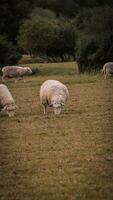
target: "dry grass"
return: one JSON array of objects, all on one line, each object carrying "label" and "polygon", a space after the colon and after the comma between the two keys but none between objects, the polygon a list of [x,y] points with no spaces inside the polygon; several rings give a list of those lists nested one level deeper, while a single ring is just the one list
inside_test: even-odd
[{"label": "dry grass", "polygon": [[[9,80],[7,84],[13,95],[19,108],[14,118],[2,117],[0,119],[0,200],[91,200],[113,200],[113,79],[105,80],[98,74],[89,75],[87,74],[81,76],[74,74],[75,68],[74,63],[66,63],[64,64],[51,64],[31,65],[32,69],[38,67],[39,71],[39,75],[28,77],[26,77],[26,83],[20,80],[15,84],[13,80]],[[70,99],[63,113],[59,116],[54,116],[52,111],[50,108],[48,116],[44,116],[42,108],[39,103],[39,89],[42,82],[47,79],[58,79],[67,85],[70,93]]]}]

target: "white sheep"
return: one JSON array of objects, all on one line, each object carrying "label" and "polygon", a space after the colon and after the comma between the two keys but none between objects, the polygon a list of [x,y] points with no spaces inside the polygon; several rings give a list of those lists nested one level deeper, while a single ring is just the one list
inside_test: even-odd
[{"label": "white sheep", "polygon": [[13,78],[14,77],[22,77],[22,78],[26,75],[31,75],[32,74],[32,70],[28,67],[13,66],[6,66],[2,68],[2,72],[3,74],[2,79],[3,83],[5,79],[7,77]]},{"label": "white sheep", "polygon": [[16,107],[15,102],[9,90],[6,85],[2,84],[0,84],[0,115],[8,115],[9,117],[14,116]]},{"label": "white sheep", "polygon": [[66,86],[60,82],[56,80],[49,80],[45,81],[41,86],[40,91],[40,103],[43,105],[44,109],[44,114],[48,113],[47,112],[47,106],[52,107],[53,107],[54,111],[54,114],[60,114],[69,96],[69,94],[68,90]]},{"label": "white sheep", "polygon": [[109,62],[105,63],[103,67],[102,72],[104,75],[105,80],[110,74],[113,74],[113,62]]}]

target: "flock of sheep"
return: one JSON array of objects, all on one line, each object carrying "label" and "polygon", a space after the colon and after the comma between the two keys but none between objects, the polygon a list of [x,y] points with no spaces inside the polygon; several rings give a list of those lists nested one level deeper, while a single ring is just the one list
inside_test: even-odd
[{"label": "flock of sheep", "polygon": [[[41,85],[40,92],[40,102],[43,106],[44,110],[44,114],[48,113],[47,112],[47,106],[52,107],[53,107],[54,111],[54,114],[60,114],[69,97],[69,93],[67,87],[63,84],[60,82],[56,80],[47,80]],[[15,112],[17,106],[16,106],[14,98],[13,98],[11,93],[6,85],[2,83],[1,85],[0,83],[0,115],[8,115],[9,117],[14,116]],[[7,66],[2,69],[3,76],[2,74],[2,82],[4,82],[6,77],[22,77],[22,78],[26,75],[32,74],[32,70],[28,67],[9,66]]]},{"label": "flock of sheep", "polygon": [[[44,114],[48,113],[47,112],[47,107],[53,107],[54,112],[55,116],[56,114],[60,114],[69,97],[69,93],[67,87],[62,83],[56,80],[47,80],[41,85],[40,90],[40,102],[43,106],[44,110]],[[32,70],[28,67],[11,66],[7,66],[2,68],[2,84],[0,84],[0,115],[8,115],[9,117],[14,116],[15,112],[17,106],[16,106],[14,98],[13,98],[11,93],[6,85],[4,84],[6,76],[7,77],[20,77],[24,78],[25,75],[30,75],[32,74]],[[104,75],[105,80],[109,75],[113,73],[113,62],[108,62],[110,63],[106,63],[103,67],[102,72]]]}]

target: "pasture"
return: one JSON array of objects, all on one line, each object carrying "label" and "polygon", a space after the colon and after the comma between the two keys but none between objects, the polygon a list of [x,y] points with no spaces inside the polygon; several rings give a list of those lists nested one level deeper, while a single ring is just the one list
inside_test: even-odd
[{"label": "pasture", "polygon": [[[76,72],[74,63],[66,63],[52,64],[33,64],[27,65],[34,69],[38,68],[40,73],[25,78],[27,82],[20,80],[15,83],[13,79],[8,80],[6,84],[12,93],[18,107],[17,111],[15,116],[11,118],[7,117],[0,117],[0,200],[113,200],[113,79],[104,80],[100,73],[92,74],[77,75]],[[43,81],[48,79],[56,79],[64,83],[69,88],[70,98],[62,114],[58,116],[54,116],[53,111],[50,107],[48,115],[44,115],[39,100],[39,88]]]}]

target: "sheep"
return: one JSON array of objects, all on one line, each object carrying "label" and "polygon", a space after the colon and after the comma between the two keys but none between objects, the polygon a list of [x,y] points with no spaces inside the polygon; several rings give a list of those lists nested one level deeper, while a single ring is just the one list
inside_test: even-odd
[{"label": "sheep", "polygon": [[8,115],[10,117],[14,116],[16,107],[15,102],[9,90],[5,84],[0,84],[0,115]]},{"label": "sheep", "polygon": [[109,75],[113,73],[113,62],[109,62],[105,63],[103,67],[102,72],[104,75],[104,79],[106,79]]},{"label": "sheep", "polygon": [[44,114],[48,113],[47,112],[47,106],[52,107],[53,107],[54,111],[54,113],[55,115],[60,114],[65,104],[69,97],[69,93],[67,87],[63,84],[60,82],[56,80],[47,80],[41,85],[40,90],[40,102],[43,106],[44,110]]},{"label": "sheep", "polygon": [[9,78],[14,77],[22,77],[23,79],[23,76],[27,75],[31,75],[32,74],[32,70],[28,67],[13,66],[6,66],[2,68],[2,72],[3,74],[2,78],[2,82],[4,82],[6,77],[11,77]]}]

